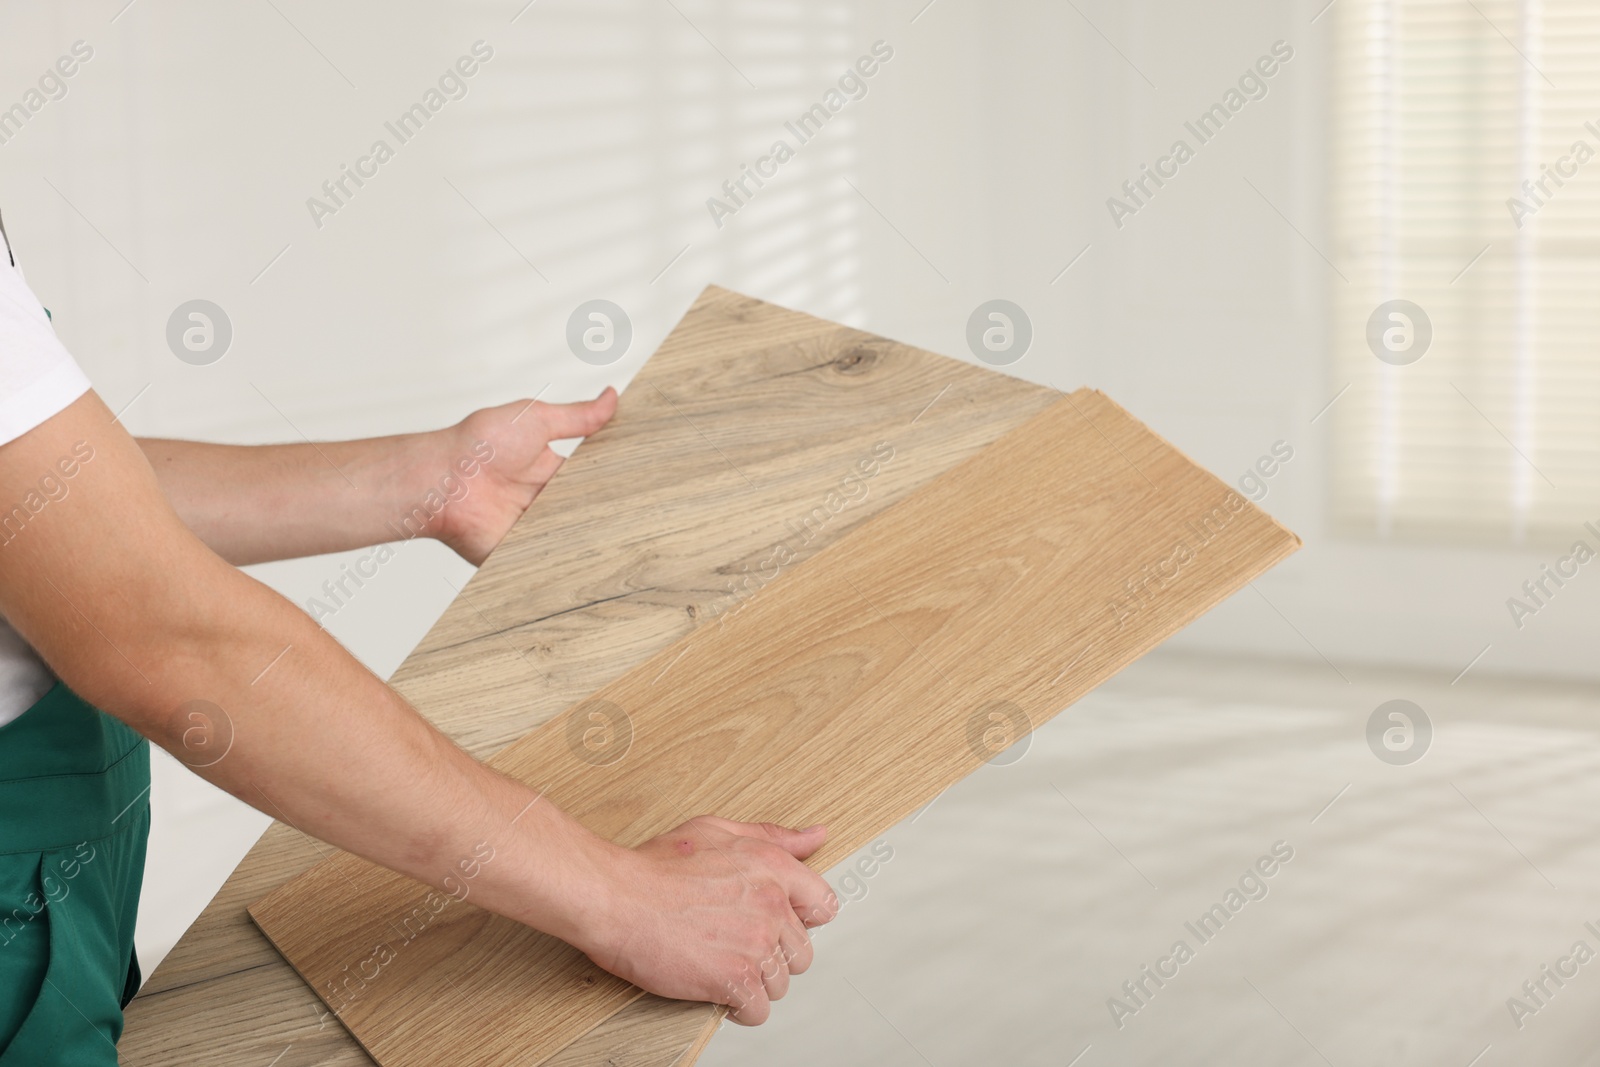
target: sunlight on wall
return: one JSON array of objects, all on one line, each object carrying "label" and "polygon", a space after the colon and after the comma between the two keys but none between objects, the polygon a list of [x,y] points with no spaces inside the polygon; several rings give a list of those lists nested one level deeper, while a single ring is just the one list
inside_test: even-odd
[{"label": "sunlight on wall", "polygon": [[[847,321],[860,315],[858,207],[842,182],[857,166],[856,119],[848,104],[803,144],[788,125],[821,97],[868,47],[852,4],[784,4],[682,5],[683,16],[656,2],[621,0],[610,4],[529,9],[499,40],[487,94],[454,133],[433,209],[448,227],[450,301],[457,309],[461,348],[481,361],[480,372],[510,389],[535,390],[554,378],[551,396],[586,393],[637,369],[708,281]],[[576,305],[595,297],[616,301],[634,322],[632,346],[615,366],[589,367],[566,352],[566,321]],[[796,153],[758,188],[747,177],[743,193],[724,191],[781,140]],[[734,209],[717,219],[706,203],[713,197]]]}]

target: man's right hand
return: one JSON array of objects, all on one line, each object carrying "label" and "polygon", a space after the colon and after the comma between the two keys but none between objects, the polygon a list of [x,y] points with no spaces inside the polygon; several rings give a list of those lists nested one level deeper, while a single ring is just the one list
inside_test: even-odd
[{"label": "man's right hand", "polygon": [[827,831],[821,826],[799,831],[768,823],[745,823],[703,815],[618,856],[604,918],[580,946],[595,963],[649,991],[665,997],[726,1004],[735,1022],[753,1026],[767,1020],[771,1002],[786,995],[790,975],[804,973],[813,959],[807,928],[827,923],[838,913],[838,900],[824,879],[800,862],[822,845]]}]

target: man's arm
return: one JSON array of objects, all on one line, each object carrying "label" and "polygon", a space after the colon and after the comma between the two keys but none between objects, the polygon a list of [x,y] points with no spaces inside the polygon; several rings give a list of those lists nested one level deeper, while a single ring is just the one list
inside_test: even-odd
[{"label": "man's arm", "polygon": [[[0,450],[0,509],[22,506],[23,519],[0,532],[0,611],[76,692],[182,758],[192,700],[221,708],[233,742],[225,757],[198,773],[244,801],[316,837],[439,888],[488,844],[494,856],[473,881],[474,903],[565,939],[609,969],[659,994],[731,1004],[739,1021],[759,1022],[811,958],[802,919],[824,923],[838,907],[825,882],[799,862],[823,842],[821,828],[800,832],[702,817],[632,851],[599,839],[528,788],[478,763],[452,744],[298,609],[209,550],[172,510],[139,449],[93,392]],[[41,477],[68,487],[34,510]],[[69,457],[75,473],[61,479]]]},{"label": "man's arm", "polygon": [[588,435],[603,426],[616,410],[616,392],[608,387],[595,400],[573,404],[549,404],[525,400],[475,412],[462,422],[439,431],[338,442],[251,446],[232,446],[163,439],[141,439],[139,443],[170,503],[184,522],[216,553],[236,565],[307,556],[424,536],[440,539],[475,565],[481,563],[559,467],[563,459],[548,447],[552,441]]}]

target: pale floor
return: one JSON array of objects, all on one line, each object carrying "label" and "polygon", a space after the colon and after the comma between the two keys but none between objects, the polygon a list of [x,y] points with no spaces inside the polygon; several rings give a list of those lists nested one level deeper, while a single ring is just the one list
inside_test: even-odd
[{"label": "pale floor", "polygon": [[[1037,731],[1020,761],[983,768],[877,843],[893,857],[847,885],[839,867],[829,877],[849,900],[837,922],[817,935],[817,963],[759,1030],[725,1026],[701,1061],[707,1066],[842,1064],[1047,1067],[1177,1063],[1387,1065],[1599,1064],[1600,958],[1581,967],[1517,1028],[1506,1001],[1581,940],[1599,953],[1600,892],[1600,690],[1527,682],[1413,675],[1300,665],[1157,652]],[[151,958],[200,907],[265,821],[224,797],[167,781],[158,795],[157,854],[140,941]],[[1424,758],[1406,767],[1380,762],[1366,742],[1367,717],[1391,698],[1412,699],[1430,716],[1435,734]],[[1280,841],[1293,855],[1207,944],[1186,929]],[[1177,942],[1186,941],[1194,955],[1118,1029],[1107,1004]]]},{"label": "pale floor", "polygon": [[[1584,966],[1518,1029],[1505,1002],[1544,964],[1554,965],[1581,939],[1599,953],[1600,905],[1600,693],[1592,689],[1377,673],[1265,663],[1158,654],[1135,666],[1037,732],[1025,757],[1010,766],[987,766],[882,838],[895,855],[817,941],[818,961],[759,1030],[725,1026],[701,1061],[707,1067],[810,1065],[1093,1067],[1106,1064],[1571,1065],[1599,1062],[1600,958]],[[1372,709],[1394,697],[1416,701],[1437,731],[1424,758],[1408,767],[1382,763],[1364,741]],[[1267,896],[1246,905],[1205,945],[1183,927],[1219,901],[1254,861],[1282,840],[1295,854],[1266,882]],[[1118,1030],[1106,1001],[1182,938],[1194,956]]]}]

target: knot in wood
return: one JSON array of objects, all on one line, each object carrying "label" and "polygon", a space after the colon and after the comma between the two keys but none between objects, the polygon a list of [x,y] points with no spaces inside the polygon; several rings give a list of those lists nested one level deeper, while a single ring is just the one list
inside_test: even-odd
[{"label": "knot in wood", "polygon": [[858,345],[843,354],[833,361],[833,367],[836,372],[847,375],[856,375],[865,373],[872,369],[880,358],[877,352],[865,345]]}]

